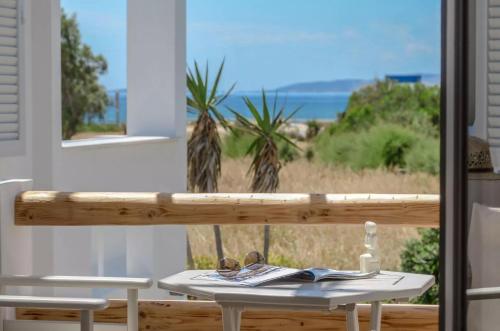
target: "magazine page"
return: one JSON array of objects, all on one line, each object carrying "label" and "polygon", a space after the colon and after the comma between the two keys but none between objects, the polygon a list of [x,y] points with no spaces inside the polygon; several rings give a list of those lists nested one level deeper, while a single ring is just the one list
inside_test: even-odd
[{"label": "magazine page", "polygon": [[357,271],[341,271],[332,269],[322,268],[311,268],[305,270],[312,273],[313,273],[315,277],[315,281],[326,279],[337,280],[349,280],[362,279],[371,278],[375,276],[378,272],[364,273]]},{"label": "magazine page", "polygon": [[229,272],[223,275],[216,271],[212,271],[195,277],[195,279],[217,280],[216,281],[228,282],[235,285],[255,286],[275,280],[279,279],[288,278],[303,272],[303,270],[298,269],[281,267],[262,264],[254,264],[243,268],[237,272]]}]

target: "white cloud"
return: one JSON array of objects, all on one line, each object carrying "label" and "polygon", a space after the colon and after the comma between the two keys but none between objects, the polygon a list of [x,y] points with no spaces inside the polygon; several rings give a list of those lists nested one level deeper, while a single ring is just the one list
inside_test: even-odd
[{"label": "white cloud", "polygon": [[405,49],[406,54],[410,55],[427,54],[432,54],[434,51],[433,47],[425,43],[416,41],[411,41],[406,44]]},{"label": "white cloud", "polygon": [[293,30],[286,27],[263,25],[247,25],[224,23],[219,24],[213,23],[195,23],[190,26],[192,32],[209,35],[213,38],[218,39],[223,42],[228,43],[244,45],[262,45],[285,44],[295,43],[299,44],[308,43],[331,43],[336,39],[336,35],[330,32],[318,31]]}]

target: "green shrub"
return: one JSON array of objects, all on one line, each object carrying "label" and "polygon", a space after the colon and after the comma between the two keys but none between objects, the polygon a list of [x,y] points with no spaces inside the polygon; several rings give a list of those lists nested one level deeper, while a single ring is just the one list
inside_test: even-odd
[{"label": "green shrub", "polygon": [[367,168],[387,168],[408,171],[424,171],[436,174],[439,169],[439,145],[436,138],[423,136],[399,125],[391,124],[378,124],[365,131],[355,132],[347,132],[331,135],[326,132],[319,135],[315,143],[315,151],[321,161],[330,164],[346,166],[356,170]]},{"label": "green shrub", "polygon": [[330,164],[347,166],[356,170],[366,168],[377,168],[381,167],[411,172],[422,171],[437,175],[439,171],[439,121],[440,109],[439,102],[440,88],[435,86],[431,87],[420,84],[399,84],[386,80],[376,82],[353,93],[350,98],[346,111],[338,116],[337,122],[333,123],[314,140],[314,147],[319,159]]},{"label": "green shrub", "polygon": [[245,156],[252,142],[255,138],[250,135],[250,134],[242,132],[241,130],[235,129],[227,134],[223,139],[222,149],[223,155],[233,159],[240,158]]},{"label": "green shrub", "polygon": [[278,145],[279,151],[279,155],[280,159],[284,161],[285,164],[292,161],[296,160],[299,156],[297,149],[292,146],[288,144],[280,144]]},{"label": "green shrub", "polygon": [[406,162],[408,170],[412,172],[418,171],[425,172],[435,175],[438,175],[440,170],[440,156],[439,152],[440,148],[439,139],[435,138],[429,138],[425,139],[419,139],[412,149],[407,152],[406,158]]},{"label": "green shrub", "polygon": [[411,127],[415,130],[419,130],[423,124],[433,129],[437,136],[439,130],[440,100],[440,89],[436,86],[426,86],[422,84],[399,84],[386,80],[384,81],[378,81],[355,92],[351,96],[346,111],[339,119],[336,129],[344,131],[349,130],[360,130],[365,129],[378,121],[382,122],[399,124],[405,127]]},{"label": "green shrub", "polygon": [[311,140],[316,137],[319,133],[321,129],[320,123],[314,120],[312,120],[307,122],[306,140]]},{"label": "green shrub", "polygon": [[436,284],[428,291],[424,295],[412,301],[415,303],[430,304],[438,304],[439,299],[438,295],[439,291],[439,229],[419,229],[421,238],[411,240],[406,243],[405,248],[401,255],[401,267],[404,272],[408,272],[434,275],[436,279]]}]

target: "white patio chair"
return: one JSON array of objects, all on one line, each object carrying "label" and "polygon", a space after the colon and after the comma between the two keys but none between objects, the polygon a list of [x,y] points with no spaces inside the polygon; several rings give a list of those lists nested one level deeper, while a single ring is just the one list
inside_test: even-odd
[{"label": "white patio chair", "polygon": [[[8,286],[63,287],[90,288],[114,288],[127,289],[127,331],[138,331],[138,293],[139,289],[146,289],[151,287],[153,282],[148,278],[105,277],[54,276],[12,276],[2,275],[0,278],[0,287],[3,289]],[[82,310],[81,326],[81,330],[93,330],[93,311],[107,308],[107,301],[102,299],[45,298],[27,297],[23,298],[18,296],[5,296],[6,299],[11,298],[13,304],[18,297],[20,301],[29,303],[23,307],[42,308],[52,308]],[[49,305],[42,307],[38,306],[34,307],[29,305],[32,298],[33,304],[37,303]],[[79,308],[81,304],[83,308]]]},{"label": "white patio chair", "polygon": [[469,302],[468,307],[468,331],[493,330],[497,330],[500,323],[500,255],[500,208],[493,208],[474,203],[473,206],[469,231],[468,246],[470,269],[469,282],[471,288],[467,290],[466,295]]},{"label": "white patio chair", "polygon": [[[80,331],[93,331],[93,312],[97,310],[102,310],[108,307],[109,304],[107,300],[103,299],[75,298],[46,297],[28,296],[22,296],[0,295],[0,307],[9,308],[29,308],[52,309],[58,309],[79,310],[81,315],[80,322]],[[0,328],[0,330],[7,331],[11,329],[9,324],[10,320],[4,320]]]}]

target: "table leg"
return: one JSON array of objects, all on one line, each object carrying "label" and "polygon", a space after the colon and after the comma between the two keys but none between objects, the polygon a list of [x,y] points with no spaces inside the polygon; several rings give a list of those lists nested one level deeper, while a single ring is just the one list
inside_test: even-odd
[{"label": "table leg", "polygon": [[380,331],[381,329],[381,322],[382,304],[379,302],[372,302],[371,305],[371,311],[370,330],[373,331]]},{"label": "table leg", "polygon": [[226,305],[222,306],[223,328],[224,331],[240,331],[241,317],[241,308],[236,307],[232,306],[224,306]]},{"label": "table leg", "polygon": [[358,311],[357,310],[356,304],[354,304],[346,306],[347,331],[359,331]]}]

